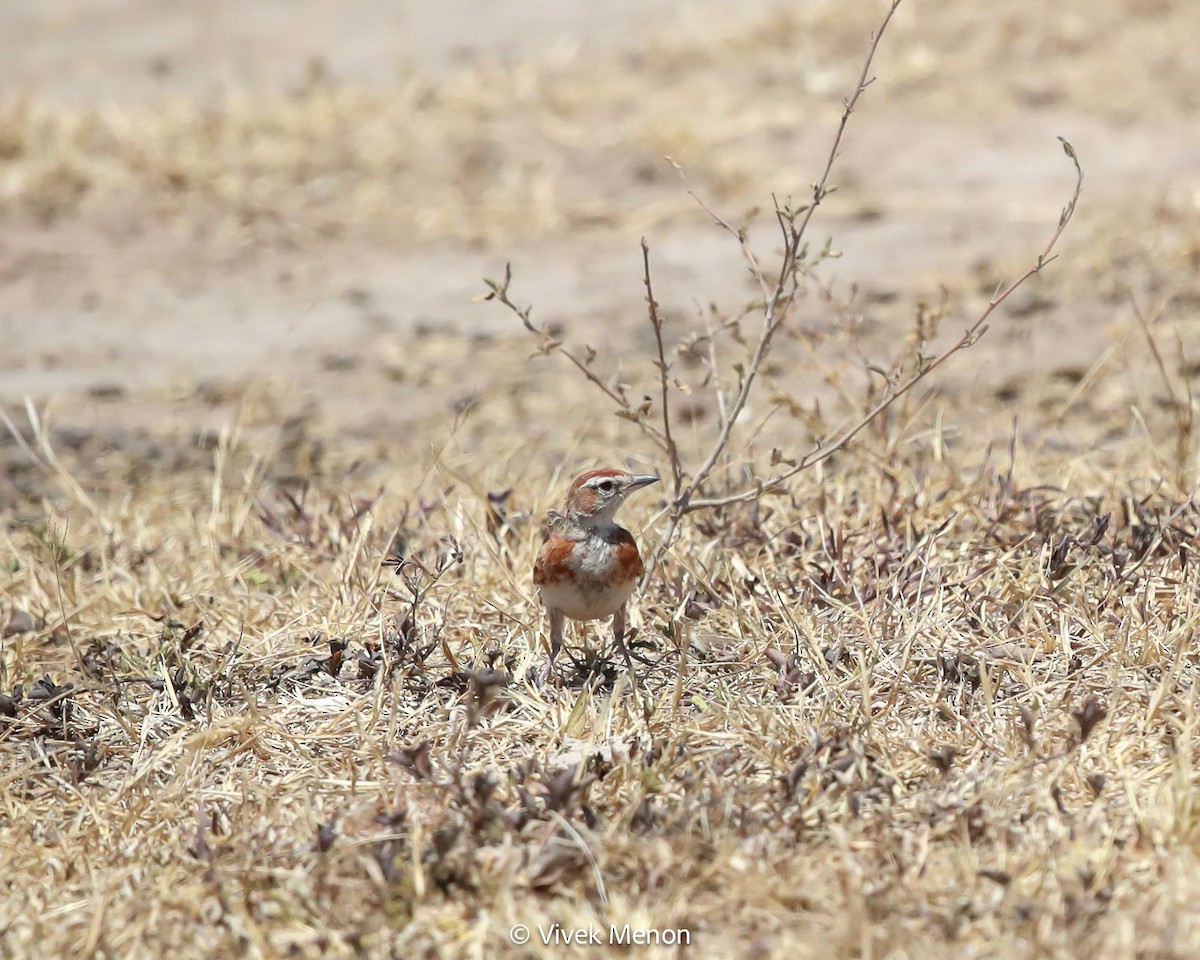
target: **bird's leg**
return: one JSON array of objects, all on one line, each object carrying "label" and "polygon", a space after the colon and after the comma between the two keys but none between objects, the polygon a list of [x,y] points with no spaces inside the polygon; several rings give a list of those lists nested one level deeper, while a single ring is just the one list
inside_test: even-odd
[{"label": "bird's leg", "polygon": [[552,673],[555,660],[562,646],[565,616],[562,611],[555,609],[549,609],[550,625],[550,654],[547,666],[547,679]]},{"label": "bird's leg", "polygon": [[630,674],[635,692],[637,687],[637,679],[630,652],[625,642],[626,630],[626,606],[622,605],[615,614],[613,620],[613,629],[617,647],[623,656]]}]

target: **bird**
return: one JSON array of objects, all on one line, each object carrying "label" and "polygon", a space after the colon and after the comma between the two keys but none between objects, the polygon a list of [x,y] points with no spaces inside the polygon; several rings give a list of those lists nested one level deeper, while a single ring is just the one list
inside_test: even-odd
[{"label": "bird", "polygon": [[562,644],[565,620],[590,621],[612,617],[613,634],[632,676],[634,666],[625,642],[626,606],[645,568],[633,535],[614,521],[616,512],[630,493],[659,481],[656,475],[635,475],[619,469],[606,468],[587,471],[576,477],[569,488],[563,512],[549,510],[547,534],[533,568],[533,580],[550,620],[550,640],[549,675]]}]

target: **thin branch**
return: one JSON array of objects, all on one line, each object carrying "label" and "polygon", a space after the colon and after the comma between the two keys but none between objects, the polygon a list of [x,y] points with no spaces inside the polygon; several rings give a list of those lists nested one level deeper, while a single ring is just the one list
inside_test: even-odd
[{"label": "thin branch", "polygon": [[831,191],[827,186],[829,176],[839,154],[842,140],[850,118],[861,95],[874,80],[869,74],[873,59],[881,39],[902,0],[894,0],[877,30],[871,37],[867,54],[853,95],[845,102],[839,125],[820,180],[813,187],[813,200],[803,212],[804,216],[794,235],[794,247],[797,252],[806,229],[817,207]]},{"label": "thin branch", "polygon": [[794,223],[797,213],[784,210],[776,203],[776,215],[785,234],[786,245],[774,291],[767,296],[764,308],[762,330],[746,367],[738,393],[722,423],[720,432],[704,461],[694,474],[686,489],[676,500],[675,508],[682,513],[691,512],[691,499],[704,483],[728,444],[734,426],[747,402],[774,335],[787,315],[796,295],[795,271],[806,230],[818,206],[831,191],[828,181],[851,116],[859,99],[870,83],[869,73],[879,43],[902,0],[893,0],[879,28],[872,35],[860,75],[853,94],[845,103],[840,122],[820,178],[813,186],[811,202],[803,209],[799,224]]},{"label": "thin branch", "polygon": [[1054,233],[1033,264],[996,294],[960,338],[898,386],[888,390],[884,397],[856,422],[833,441],[819,446],[786,471],[749,489],[727,496],[695,501],[682,506],[685,513],[753,500],[799,473],[825,460],[844,447],[875,418],[954,355],[971,346],[986,332],[986,321],[1001,304],[1029,279],[1040,272],[1057,258],[1052,252],[1074,213],[1083,186],[1083,173],[1074,149],[1060,137],[1066,154],[1073,162],[1076,173],[1076,184],[1071,198],[1064,208]]},{"label": "thin branch", "polygon": [[[1152,319],[1147,319],[1132,291],[1128,291],[1128,297],[1165,387],[1170,396],[1172,412],[1176,421],[1176,457],[1180,471],[1185,469],[1188,452],[1190,448],[1194,414],[1191,398],[1190,382],[1186,384],[1187,392],[1182,399],[1169,373],[1150,326],[1158,319],[1158,311]],[[1180,366],[1186,381],[1188,364],[1181,362]],[[1178,352],[1182,362],[1183,356],[1181,344]]]},{"label": "thin branch", "polygon": [[[902,0],[893,0],[877,31],[872,34],[864,63],[852,96],[847,100],[821,176],[812,186],[812,200],[800,210],[785,209],[775,198],[774,207],[777,221],[783,234],[784,250],[778,275],[772,291],[764,294],[762,328],[745,369],[736,397],[722,417],[720,431],[708,454],[683,491],[676,496],[669,509],[667,527],[647,563],[641,582],[643,587],[649,580],[657,563],[674,540],[683,517],[687,514],[711,505],[719,505],[721,500],[692,501],[727,449],[734,426],[746,405],[774,335],[787,317],[798,291],[797,273],[807,228],[817,208],[832,191],[828,184],[830,174],[838,156],[846,128],[859,99],[871,82],[869,75],[874,56],[885,31]],[[722,226],[737,237],[744,251],[751,257],[743,233],[735,230],[701,201],[701,206]],[[761,486],[736,499],[750,500],[761,493]],[[751,258],[752,269],[757,266],[757,260]]]},{"label": "thin branch", "polygon": [[666,437],[635,410],[622,393],[608,386],[590,367],[587,361],[581,359],[558,341],[544,328],[534,325],[530,318],[532,307],[520,307],[509,298],[508,290],[512,280],[511,263],[505,263],[505,279],[501,282],[484,279],[491,292],[476,298],[476,300],[496,300],[517,316],[528,331],[542,338],[541,351],[547,355],[557,352],[573,364],[583,375],[590,382],[619,407],[619,414],[639,425],[643,432],[665,451],[669,449]]},{"label": "thin branch", "polygon": [[681,164],[670,157],[664,158],[673,166],[684,185],[687,193],[714,221],[718,225],[736,239],[753,275],[761,290],[764,300],[770,296],[765,275],[760,263],[749,244],[747,230],[736,228],[712,209],[693,189]]},{"label": "thin branch", "polygon": [[703,318],[705,323],[708,352],[708,362],[713,389],[720,419],[724,420],[726,413],[726,407],[725,392],[721,384],[721,372],[716,350],[716,332],[713,328],[711,320],[706,313]]},{"label": "thin branch", "polygon": [[677,447],[671,433],[668,366],[665,355],[662,332],[662,325],[652,287],[648,243],[643,237],[641,243],[644,272],[644,281],[649,318],[655,335],[657,350],[657,364],[660,376],[663,431],[673,482],[673,497],[678,498],[681,489],[683,473]]}]

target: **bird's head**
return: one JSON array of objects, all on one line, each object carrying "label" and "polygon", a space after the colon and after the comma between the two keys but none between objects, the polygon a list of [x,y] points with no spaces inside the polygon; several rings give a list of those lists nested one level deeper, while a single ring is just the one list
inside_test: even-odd
[{"label": "bird's head", "polygon": [[629,493],[658,481],[659,477],[652,475],[634,475],[618,469],[599,469],[586,472],[577,477],[572,484],[567,497],[566,508],[568,515],[583,526],[592,527],[603,526],[613,522],[616,512]]}]

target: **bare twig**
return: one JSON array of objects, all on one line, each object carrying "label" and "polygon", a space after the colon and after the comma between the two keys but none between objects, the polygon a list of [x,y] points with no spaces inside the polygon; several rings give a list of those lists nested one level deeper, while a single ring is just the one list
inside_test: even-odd
[{"label": "bare twig", "polygon": [[669,449],[666,437],[651,423],[647,421],[642,411],[633,408],[619,386],[615,389],[603,381],[590,367],[591,356],[586,361],[568,349],[545,328],[536,326],[531,319],[531,307],[521,307],[509,298],[508,292],[512,279],[511,263],[506,263],[504,280],[500,282],[484,279],[491,292],[476,299],[495,300],[505,306],[519,318],[526,329],[541,338],[540,351],[545,354],[559,353],[575,366],[588,380],[618,407],[618,414],[638,424],[644,434],[665,451]]},{"label": "bare twig", "polygon": [[869,71],[880,40],[901,0],[893,1],[878,30],[872,35],[864,64],[853,94],[845,103],[843,113],[820,179],[813,185],[811,202],[798,212],[802,218],[797,226],[789,216],[789,212],[776,205],[776,212],[788,241],[773,292],[765,303],[762,330],[753,351],[739,390],[722,425],[721,430],[708,455],[697,470],[682,497],[679,506],[686,514],[692,496],[699,490],[729,442],[731,431],[747,402],[771,342],[795,298],[796,288],[794,283],[788,287],[799,259],[806,230],[816,209],[831,191],[828,182],[850,117],[860,97],[872,81]]},{"label": "bare twig", "polygon": [[987,330],[986,322],[996,309],[1022,285],[1058,257],[1051,253],[1072,217],[1082,190],[1083,173],[1074,150],[1068,142],[1061,139],[1066,153],[1075,167],[1076,181],[1072,196],[1063,209],[1056,229],[1034,263],[1015,279],[996,293],[973,323],[967,328],[963,335],[940,354],[924,363],[907,379],[898,385],[889,387],[882,398],[861,417],[830,442],[820,445],[784,472],[749,489],[730,495],[691,502],[683,506],[684,513],[752,500],[805,470],[827,459],[846,445],[882,412],[957,353],[972,346]]},{"label": "bare twig", "polygon": [[693,189],[682,166],[671,157],[667,157],[666,160],[673,166],[684,185],[687,193],[714,221],[718,225],[737,240],[751,272],[759,286],[764,299],[770,296],[766,277],[761,265],[749,244],[749,239],[747,230],[736,228],[712,209]]},{"label": "bare twig", "polygon": [[[1151,327],[1158,315],[1148,319],[1131,291],[1128,296],[1165,388],[1170,396],[1170,404],[1176,423],[1176,452],[1177,470],[1185,471],[1194,429],[1194,413],[1191,386],[1187,379],[1187,363],[1180,364],[1185,383],[1182,397],[1169,374],[1161,352],[1152,332]],[[1176,330],[1177,345],[1181,362],[1183,358],[1182,344],[1178,342],[1178,331]]]},{"label": "bare twig", "polygon": [[[644,277],[650,319],[655,335],[662,407],[662,429],[648,422],[649,400],[635,410],[621,389],[608,386],[590,369],[591,355],[585,361],[564,348],[547,330],[532,325],[529,308],[517,307],[508,296],[512,270],[506,266],[504,282],[486,281],[491,291],[484,299],[496,299],[515,313],[529,331],[541,337],[543,353],[560,352],[617,405],[617,414],[635,422],[669,458],[674,497],[665,511],[666,526],[646,565],[645,581],[677,535],[683,517],[695,512],[755,500],[846,447],[863,429],[957,353],[972,346],[986,332],[988,319],[1016,290],[1055,259],[1054,248],[1073,215],[1082,189],[1083,173],[1074,150],[1065,140],[1061,141],[1076,170],[1075,191],[1061,213],[1057,228],[1033,264],[1006,286],[1001,286],[962,336],[936,356],[926,356],[919,348],[914,371],[905,375],[883,371],[885,382],[880,394],[863,414],[799,459],[786,458],[773,450],[771,465],[784,464],[787,469],[765,479],[754,478],[747,488],[717,496],[703,496],[718,464],[728,458],[732,435],[750,400],[776,336],[785,323],[815,263],[832,254],[828,244],[812,258],[807,253],[806,234],[817,209],[836,188],[829,181],[841,151],[849,123],[863,94],[874,80],[870,73],[878,47],[902,0],[892,0],[877,29],[873,32],[852,94],[846,100],[819,177],[812,184],[807,203],[796,208],[773,197],[775,217],[784,243],[777,271],[770,280],[748,243],[747,233],[713,211],[692,189],[680,167],[672,160],[689,193],[714,222],[736,239],[762,292],[760,323],[756,339],[746,346],[748,356],[740,368],[736,391],[727,400],[716,383],[719,419],[716,435],[694,471],[686,471],[671,431],[670,408],[671,385],[657,304],[652,293],[648,243],[642,241]],[[710,353],[714,378],[718,370],[710,332]],[[729,328],[734,338],[744,344],[735,324]]]},{"label": "bare twig", "polygon": [[[765,295],[761,330],[744,370],[738,391],[722,420],[718,435],[705,458],[681,493],[677,495],[669,513],[668,524],[644,576],[648,578],[656,561],[673,541],[683,516],[699,508],[692,505],[694,498],[727,448],[734,426],[745,407],[775,335],[787,317],[798,291],[798,276],[807,228],[817,208],[833,190],[829,185],[829,177],[836,161],[849,120],[860,98],[872,81],[870,69],[881,39],[902,0],[893,0],[878,29],[872,34],[860,74],[853,93],[844,103],[844,108],[820,178],[813,184],[810,202],[798,210],[791,210],[775,202],[775,211],[784,239],[784,251],[773,289]],[[743,231],[737,231],[701,203],[717,222],[736,236],[743,249],[747,249]],[[757,268],[758,261],[748,254],[752,268]]]},{"label": "bare twig", "polygon": [[682,484],[683,472],[678,450],[671,433],[670,413],[669,367],[666,361],[662,333],[662,321],[658,312],[658,305],[654,297],[651,279],[648,245],[644,237],[641,244],[649,319],[655,335],[657,351],[656,365],[659,371],[661,385],[663,434],[673,482],[673,497],[679,497]]}]

